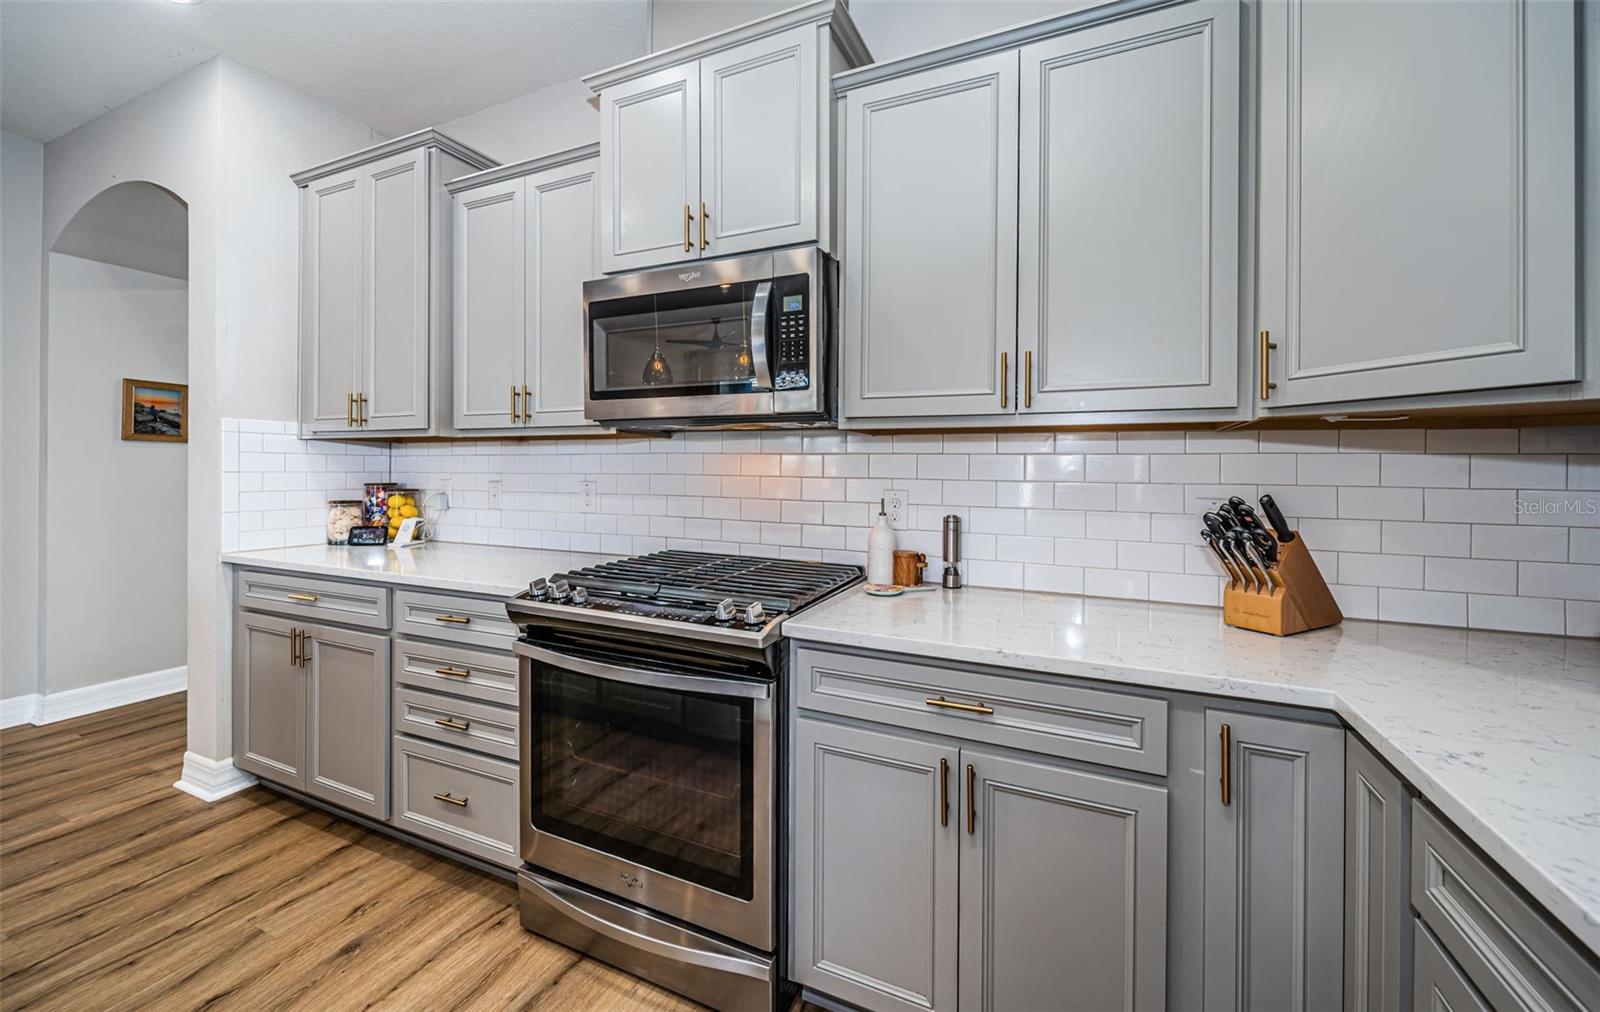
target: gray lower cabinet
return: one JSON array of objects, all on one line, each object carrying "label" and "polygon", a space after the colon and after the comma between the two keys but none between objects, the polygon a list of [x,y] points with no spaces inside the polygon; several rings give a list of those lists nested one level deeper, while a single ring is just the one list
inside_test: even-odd
[{"label": "gray lower cabinet", "polygon": [[1166,1001],[1167,790],[1163,787],[965,748],[960,756],[964,784],[960,864],[959,1007],[964,1010],[1084,1009],[1162,1009]]},{"label": "gray lower cabinet", "polygon": [[1344,1008],[1349,1012],[1380,1012],[1402,1008],[1410,966],[1412,928],[1409,904],[1408,797],[1400,779],[1353,734],[1346,737],[1345,768],[1345,951]]},{"label": "gray lower cabinet", "polygon": [[957,997],[958,868],[957,747],[885,732],[866,730],[800,717],[795,738],[794,923],[794,979],[799,983],[869,1009],[955,1009]]},{"label": "gray lower cabinet", "polygon": [[1207,710],[1207,795],[1204,822],[1204,1007],[1246,1010],[1336,1009],[1341,1006],[1342,984],[1344,731],[1336,727],[1215,709]]},{"label": "gray lower cabinet", "polygon": [[1167,791],[1158,786],[930,739],[843,725],[801,716],[796,733],[795,980],[806,986],[871,1009],[1158,1009],[1165,1003]]},{"label": "gray lower cabinet", "polygon": [[389,637],[325,627],[305,627],[306,776],[303,788],[307,793],[377,820],[387,818],[389,801],[387,752],[388,736]]},{"label": "gray lower cabinet", "polygon": [[1490,1012],[1490,1008],[1432,934],[1420,920],[1412,920],[1408,926],[1414,937],[1415,967],[1410,998],[1415,1012]]},{"label": "gray lower cabinet", "polygon": [[287,619],[241,611],[236,614],[234,641],[234,680],[233,693],[235,765],[259,777],[297,789],[305,787],[305,728],[306,694],[304,673],[295,659],[294,635],[298,627]]}]

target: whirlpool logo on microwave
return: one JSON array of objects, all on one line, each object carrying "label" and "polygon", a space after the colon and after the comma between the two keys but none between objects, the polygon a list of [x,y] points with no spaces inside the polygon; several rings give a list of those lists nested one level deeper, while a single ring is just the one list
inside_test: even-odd
[{"label": "whirlpool logo on microwave", "polygon": [[689,282],[700,278],[703,272],[699,270],[682,272],[677,275],[681,281]]}]

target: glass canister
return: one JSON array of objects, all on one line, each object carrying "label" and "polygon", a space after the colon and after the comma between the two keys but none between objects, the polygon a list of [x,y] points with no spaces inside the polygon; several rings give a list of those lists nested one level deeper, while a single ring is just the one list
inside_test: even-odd
[{"label": "glass canister", "polygon": [[364,502],[364,523],[373,526],[386,526],[388,518],[388,501],[392,490],[396,488],[395,483],[370,483],[365,485]]},{"label": "glass canister", "polygon": [[348,545],[350,527],[363,525],[364,520],[364,500],[331,500],[327,503],[328,508],[326,534],[328,545]]},{"label": "glass canister", "polygon": [[388,540],[393,541],[404,519],[420,516],[420,493],[416,490],[395,487],[389,490],[387,501],[387,523]]}]

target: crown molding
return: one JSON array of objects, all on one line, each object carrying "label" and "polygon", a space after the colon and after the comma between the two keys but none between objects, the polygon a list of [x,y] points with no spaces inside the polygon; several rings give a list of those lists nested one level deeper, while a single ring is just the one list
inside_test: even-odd
[{"label": "crown molding", "polygon": [[447,181],[444,187],[452,194],[466,190],[531,174],[536,172],[598,158],[599,154],[599,142],[589,144],[476,172]]}]

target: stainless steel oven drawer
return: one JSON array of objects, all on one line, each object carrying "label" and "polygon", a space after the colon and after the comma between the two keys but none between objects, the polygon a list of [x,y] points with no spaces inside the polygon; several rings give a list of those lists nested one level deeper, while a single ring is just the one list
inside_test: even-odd
[{"label": "stainless steel oven drawer", "polygon": [[412,686],[429,691],[442,692],[514,709],[519,701],[518,661],[509,648],[502,652],[475,649],[416,640],[398,638],[393,641],[393,665],[394,679],[397,686]]},{"label": "stainless steel oven drawer", "polygon": [[1109,766],[1161,775],[1167,772],[1167,703],[1163,699],[1090,689],[1061,682],[1024,679],[916,661],[892,659],[821,649],[806,644],[796,647],[794,673],[799,708],[830,713]]},{"label": "stainless steel oven drawer", "polygon": [[399,687],[395,693],[394,731],[489,754],[514,763],[518,758],[518,713],[514,711],[409,687]]},{"label": "stainless steel oven drawer", "polygon": [[503,599],[460,596],[397,590],[395,595],[396,631],[405,635],[427,637],[464,645],[508,650],[520,631],[509,619]]},{"label": "stainless steel oven drawer", "polygon": [[235,575],[236,605],[241,608],[314,621],[328,622],[381,630],[389,629],[391,620],[389,590],[383,587],[318,579],[285,573],[239,569]]},{"label": "stainless steel oven drawer", "polygon": [[393,824],[410,833],[513,869],[522,865],[518,853],[518,778],[517,765],[452,747],[396,734],[393,743]]}]

